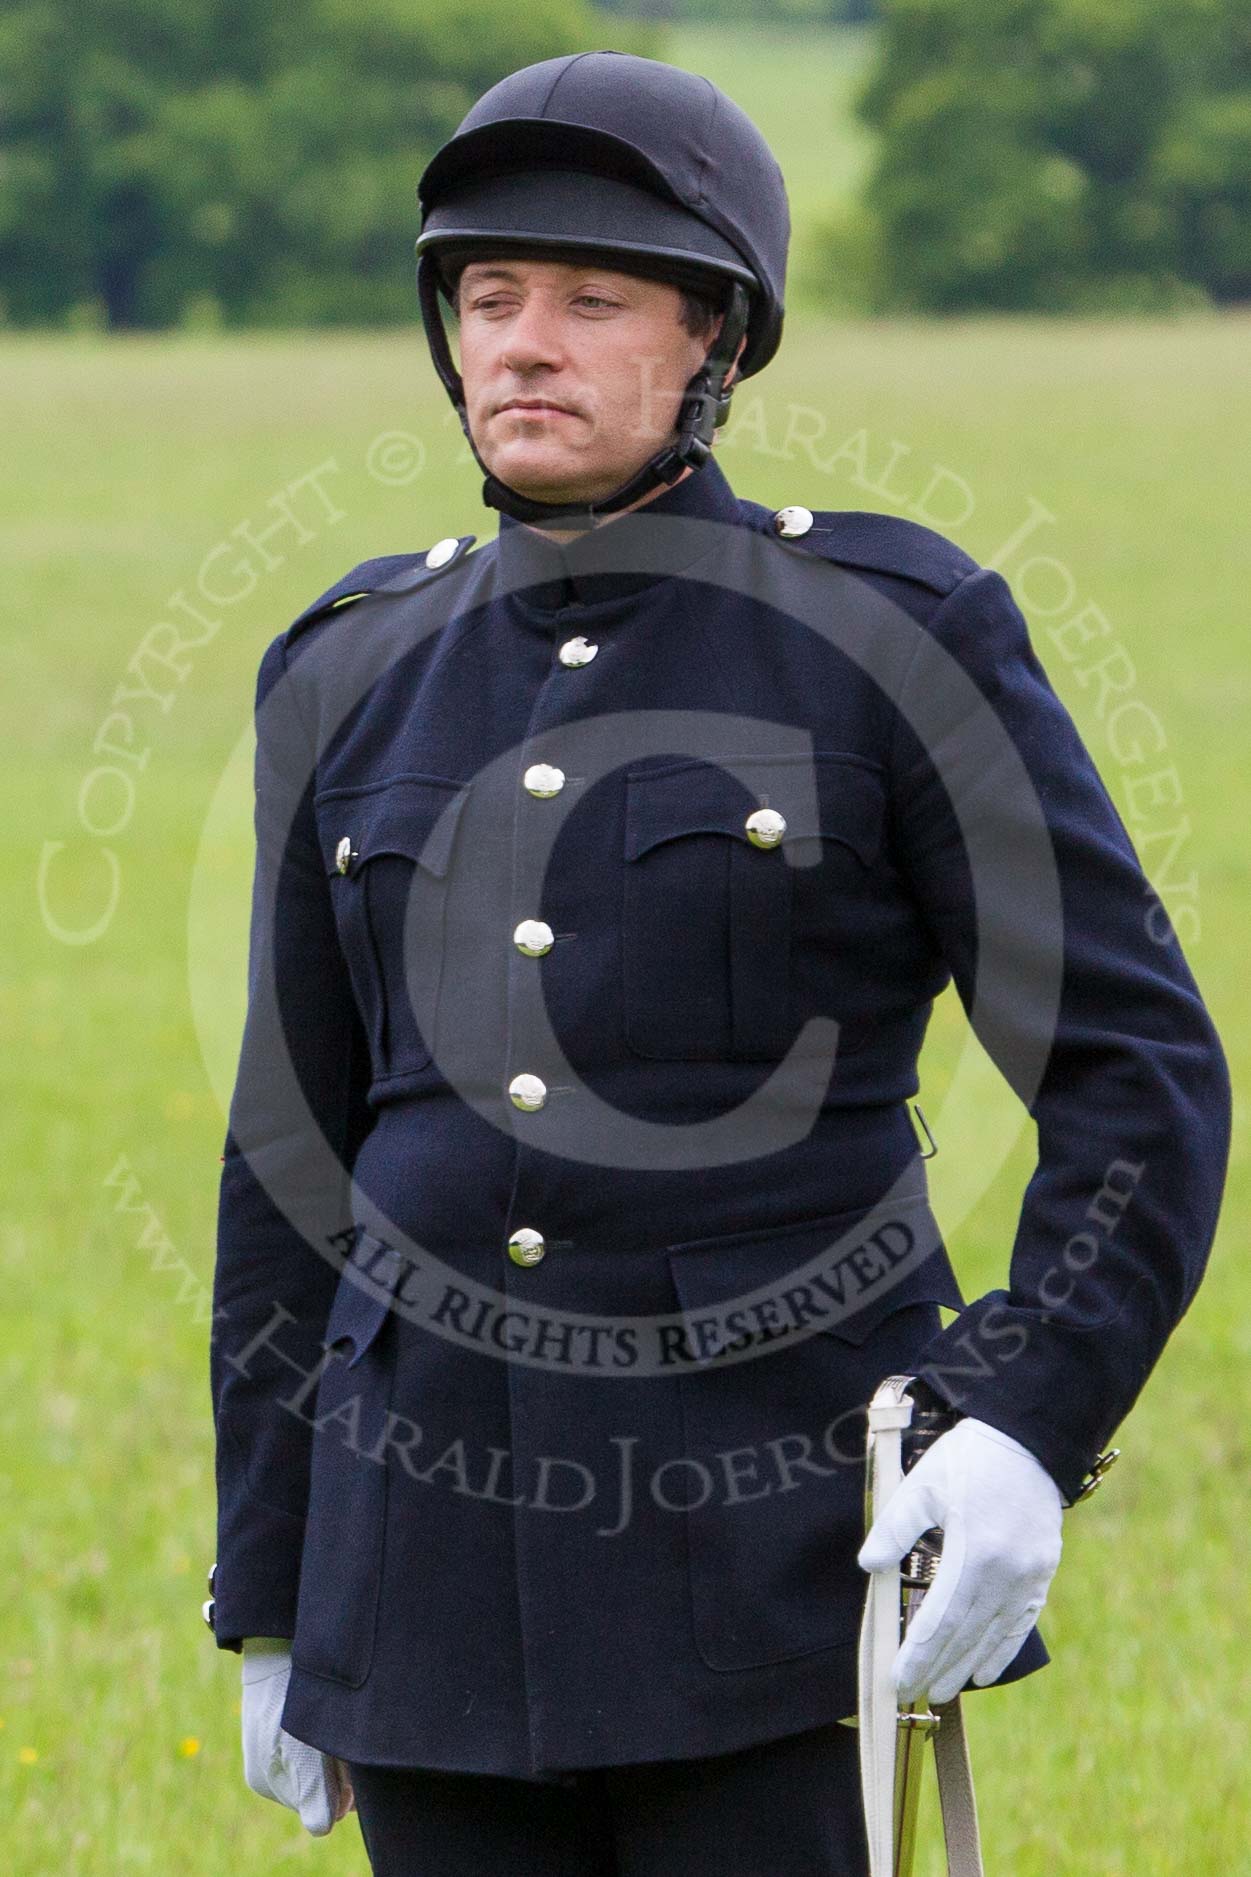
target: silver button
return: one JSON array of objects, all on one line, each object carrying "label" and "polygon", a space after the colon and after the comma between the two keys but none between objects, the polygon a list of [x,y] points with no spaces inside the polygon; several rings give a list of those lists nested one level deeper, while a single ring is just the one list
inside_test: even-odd
[{"label": "silver button", "polygon": [[784,538],[797,538],[806,534],[814,525],[814,514],[803,506],[793,505],[778,510],[774,518],[774,530]]},{"label": "silver button", "polygon": [[534,796],[542,798],[549,798],[555,795],[564,787],[565,773],[558,768],[544,763],[529,766],[524,773],[523,781],[526,789]]},{"label": "silver button", "polygon": [[785,834],[786,824],[784,817],[774,809],[760,808],[746,818],[745,828],[749,841],[759,848],[775,847]]},{"label": "silver button", "polygon": [[216,1561],[211,1566],[207,1576],[207,1587],[211,1595],[215,1595],[215,1589]]},{"label": "silver button", "polygon": [[336,846],[335,861],[337,870],[342,876],[348,872],[351,859],[359,856],[358,851],[353,849],[350,836],[343,836]]},{"label": "silver button", "polygon": [[545,921],[529,919],[518,923],[513,934],[513,942],[526,957],[540,957],[549,952],[554,941],[554,931]]},{"label": "silver button", "polygon": [[445,565],[457,554],[459,544],[458,538],[448,537],[439,541],[427,552],[425,565],[435,570]]},{"label": "silver button", "polygon": [[215,1600],[211,1597],[203,1602],[201,1609],[203,1620],[211,1630],[215,1630]]},{"label": "silver button", "polygon": [[521,1073],[513,1078],[508,1085],[508,1091],[515,1106],[524,1111],[533,1112],[543,1107],[547,1098],[547,1086],[539,1077],[528,1073]]},{"label": "silver button", "polygon": [[579,667],[589,663],[595,656],[599,648],[597,644],[589,643],[584,636],[580,635],[564,643],[559,649],[558,656],[561,663],[567,667]]},{"label": "silver button", "polygon": [[525,1266],[537,1264],[545,1254],[545,1244],[542,1234],[533,1228],[519,1228],[511,1234],[508,1243],[509,1254],[515,1263]]}]

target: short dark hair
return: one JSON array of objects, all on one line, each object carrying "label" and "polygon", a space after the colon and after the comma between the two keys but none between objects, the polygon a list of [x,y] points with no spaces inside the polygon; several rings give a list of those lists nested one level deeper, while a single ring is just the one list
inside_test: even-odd
[{"label": "short dark hair", "polygon": [[718,321],[725,309],[725,295],[722,289],[698,289],[684,286],[680,288],[681,300],[679,319],[684,329],[694,337],[711,339],[716,329]]}]

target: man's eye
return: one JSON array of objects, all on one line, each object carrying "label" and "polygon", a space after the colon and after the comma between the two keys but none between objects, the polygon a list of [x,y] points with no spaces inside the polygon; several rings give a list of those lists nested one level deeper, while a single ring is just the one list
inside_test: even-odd
[{"label": "man's eye", "polygon": [[578,295],[578,302],[582,304],[590,304],[595,306],[611,308],[617,304],[606,297],[589,294]]}]

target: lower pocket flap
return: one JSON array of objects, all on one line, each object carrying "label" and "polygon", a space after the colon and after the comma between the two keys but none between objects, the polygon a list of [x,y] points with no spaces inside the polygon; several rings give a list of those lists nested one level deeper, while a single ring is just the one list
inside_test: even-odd
[{"label": "lower pocket flap", "polygon": [[964,1300],[926,1194],[914,1194],[857,1209],[669,1246],[667,1255],[685,1326],[688,1360],[703,1364],[754,1346],[796,1338],[809,1326],[852,1343],[863,1343],[882,1319],[908,1304],[933,1301],[959,1310]]}]

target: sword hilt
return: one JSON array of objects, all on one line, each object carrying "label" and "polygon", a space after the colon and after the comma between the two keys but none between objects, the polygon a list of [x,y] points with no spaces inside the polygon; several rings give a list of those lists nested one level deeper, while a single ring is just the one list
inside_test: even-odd
[{"label": "sword hilt", "polygon": [[[901,1463],[905,1475],[918,1462],[926,1450],[962,1417],[959,1411],[947,1405],[920,1381],[914,1381],[909,1389],[915,1404],[909,1425],[903,1432],[901,1442]],[[913,1619],[938,1569],[942,1545],[942,1528],[934,1527],[922,1533],[901,1564],[901,1635]]]}]

